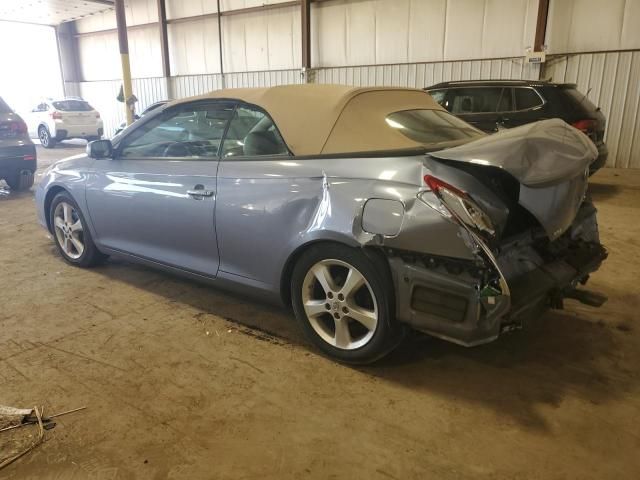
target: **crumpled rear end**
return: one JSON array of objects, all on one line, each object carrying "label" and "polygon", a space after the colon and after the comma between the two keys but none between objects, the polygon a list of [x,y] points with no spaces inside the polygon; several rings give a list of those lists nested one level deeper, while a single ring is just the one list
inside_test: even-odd
[{"label": "crumpled rear end", "polygon": [[[597,153],[584,135],[560,121],[548,121],[507,134],[506,139],[497,134],[497,145],[508,146],[510,154],[523,156],[522,162],[506,157],[502,150],[488,147],[489,138],[430,155],[425,162],[425,191],[418,194],[421,200],[460,228],[458,234],[473,254],[471,259],[450,258],[422,252],[390,251],[390,264],[396,280],[398,301],[398,318],[419,330],[464,345],[474,345],[489,342],[506,330],[517,328],[549,307],[562,308],[564,298],[575,298],[591,305],[601,304],[605,298],[578,289],[608,256],[606,250],[599,241],[595,207],[587,198],[588,166]],[[535,155],[546,145],[548,149],[541,160],[542,166],[536,164]],[[561,167],[552,171],[550,158]]]}]

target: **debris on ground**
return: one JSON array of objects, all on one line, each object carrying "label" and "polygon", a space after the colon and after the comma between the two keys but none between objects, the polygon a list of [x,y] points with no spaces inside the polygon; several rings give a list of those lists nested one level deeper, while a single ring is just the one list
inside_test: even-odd
[{"label": "debris on ground", "polygon": [[[0,469],[1,469],[17,460],[35,448],[43,441],[45,430],[50,430],[56,426],[52,419],[82,410],[88,407],[82,407],[47,416],[43,415],[45,409],[36,406],[31,409],[23,409],[0,405],[0,434],[10,432],[5,436],[9,438],[0,438]],[[29,426],[37,426],[37,434],[33,435],[33,429]]]}]

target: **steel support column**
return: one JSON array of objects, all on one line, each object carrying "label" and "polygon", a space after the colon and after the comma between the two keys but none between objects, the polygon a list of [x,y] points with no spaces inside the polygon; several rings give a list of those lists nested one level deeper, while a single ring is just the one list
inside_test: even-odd
[{"label": "steel support column", "polygon": [[543,50],[545,39],[547,24],[549,4],[549,0],[539,0],[535,35],[534,46],[534,51],[539,52]]},{"label": "steel support column", "polygon": [[221,84],[222,88],[226,88],[226,84],[224,72],[223,52],[222,37],[222,30],[221,23],[222,13],[221,11],[220,0],[217,0],[217,24],[218,28],[219,50],[219,62],[221,78]]},{"label": "steel support column", "polygon": [[132,83],[129,56],[128,41],[124,3],[124,0],[115,0],[115,7],[119,46],[121,61],[125,106],[127,126],[133,123],[133,111],[128,102],[132,95]]},{"label": "steel support column", "polygon": [[170,77],[171,75],[169,56],[167,27],[166,8],[165,0],[157,0],[158,18],[160,37],[160,41],[162,64],[162,69],[163,77]]},{"label": "steel support column", "polygon": [[301,34],[302,44],[302,72],[305,82],[309,82],[309,70],[311,67],[311,52],[310,29],[311,0],[301,0],[300,4],[301,8],[301,26],[302,30]]}]

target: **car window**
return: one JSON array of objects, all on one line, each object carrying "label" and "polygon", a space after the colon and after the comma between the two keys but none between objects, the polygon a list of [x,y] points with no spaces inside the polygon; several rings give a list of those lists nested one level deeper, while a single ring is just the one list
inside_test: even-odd
[{"label": "car window", "polygon": [[511,88],[504,88],[501,95],[498,105],[497,112],[508,112],[514,110],[513,105],[513,96]]},{"label": "car window", "polygon": [[48,110],[48,106],[46,103],[42,103],[38,105],[33,109],[33,112],[43,112]]},{"label": "car window", "polygon": [[233,107],[228,104],[210,104],[208,105],[188,105],[168,110],[155,117],[126,137],[119,151],[119,157],[128,158],[169,158],[206,159],[217,158],[222,137],[233,112]]},{"label": "car window", "polygon": [[63,100],[61,101],[57,101],[51,102],[54,108],[60,111],[89,111],[94,110],[88,102],[80,100]]},{"label": "car window", "polygon": [[144,110],[142,111],[141,116],[145,115],[154,110],[165,105],[166,105],[167,102],[163,101],[164,102],[157,102],[149,106]]},{"label": "car window", "polygon": [[464,140],[482,136],[484,134],[464,121],[446,112],[439,110],[433,110],[420,109],[397,112],[391,114],[386,117],[386,122],[389,127],[394,128],[407,137],[415,141],[426,145]]},{"label": "car window", "polygon": [[589,99],[586,94],[584,94],[575,88],[562,88],[561,91],[565,93],[565,97],[568,102],[570,110],[572,110],[575,108],[581,108],[588,111],[595,111],[597,108]]},{"label": "car window", "polygon": [[543,104],[542,100],[538,94],[531,88],[515,88],[515,104],[517,110],[524,110],[537,107]]},{"label": "car window", "polygon": [[261,110],[247,106],[238,106],[230,123],[221,155],[225,158],[242,156],[247,157],[275,155],[285,155],[289,153],[285,143],[271,118]]},{"label": "car window", "polygon": [[450,112],[456,114],[485,113],[496,112],[503,88],[501,87],[479,87],[475,88],[456,88],[451,90],[453,98]]},{"label": "car window", "polygon": [[445,103],[447,90],[432,90],[428,92],[438,104],[446,108]]}]

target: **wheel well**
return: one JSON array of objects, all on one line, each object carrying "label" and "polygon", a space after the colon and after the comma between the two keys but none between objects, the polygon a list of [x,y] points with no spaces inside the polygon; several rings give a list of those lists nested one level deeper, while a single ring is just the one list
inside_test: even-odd
[{"label": "wheel well", "polygon": [[51,204],[53,200],[57,194],[64,191],[68,193],[67,190],[62,187],[58,186],[53,186],[55,187],[50,188],[47,193],[45,197],[44,204],[44,212],[48,230],[52,233],[52,227],[50,223],[50,215],[49,215]]},{"label": "wheel well", "polygon": [[[342,242],[327,240],[317,240],[305,244],[297,248],[288,258],[283,269],[280,281],[280,293],[283,304],[287,306],[291,306],[291,279],[294,268],[299,258],[310,248],[322,244],[336,244],[354,248],[353,246]],[[382,269],[384,274],[391,275],[390,269],[384,253],[380,248],[374,247],[362,247],[365,254],[371,258],[374,263],[378,268]]]},{"label": "wheel well", "polygon": [[41,128],[45,128],[48,132],[48,128],[47,124],[43,123],[41,123],[38,125],[37,132],[38,130],[38,133]]}]

